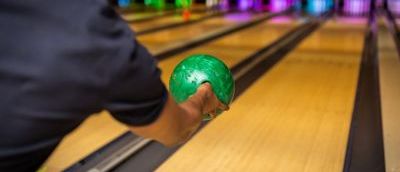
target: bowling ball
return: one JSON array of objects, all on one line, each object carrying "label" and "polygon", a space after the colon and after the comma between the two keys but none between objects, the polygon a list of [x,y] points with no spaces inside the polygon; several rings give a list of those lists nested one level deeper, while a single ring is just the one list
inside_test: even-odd
[{"label": "bowling ball", "polygon": [[[169,88],[171,93],[175,100],[179,103],[186,101],[189,97],[195,93],[200,85],[204,83],[210,83],[211,86],[214,93],[219,100],[226,105],[229,105],[233,99],[235,86],[233,77],[229,69],[222,61],[217,58],[210,55],[202,54],[196,54],[188,57],[179,63],[175,68],[170,78]],[[204,119],[207,120],[208,116]]]}]

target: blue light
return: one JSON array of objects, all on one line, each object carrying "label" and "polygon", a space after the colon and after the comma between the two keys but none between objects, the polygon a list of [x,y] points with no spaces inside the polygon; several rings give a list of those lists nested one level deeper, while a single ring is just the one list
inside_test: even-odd
[{"label": "blue light", "polygon": [[309,13],[316,15],[326,12],[333,7],[333,0],[308,0],[308,4],[307,8],[306,8]]},{"label": "blue light", "polygon": [[128,7],[130,4],[131,3],[130,0],[118,0],[118,5],[121,7]]}]

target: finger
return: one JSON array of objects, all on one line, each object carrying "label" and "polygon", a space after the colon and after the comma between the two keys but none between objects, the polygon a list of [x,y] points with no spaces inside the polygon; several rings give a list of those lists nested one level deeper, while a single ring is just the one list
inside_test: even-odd
[{"label": "finger", "polygon": [[214,113],[209,113],[209,115],[210,119],[214,119],[216,116],[216,114]]},{"label": "finger", "polygon": [[218,109],[223,110],[221,111],[225,111],[229,110],[229,106],[224,104],[225,103],[219,103]]}]

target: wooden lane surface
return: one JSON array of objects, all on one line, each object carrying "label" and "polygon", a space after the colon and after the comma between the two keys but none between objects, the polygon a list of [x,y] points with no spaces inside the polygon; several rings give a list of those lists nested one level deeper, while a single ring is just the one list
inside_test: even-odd
[{"label": "wooden lane surface", "polygon": [[[134,31],[139,32],[149,29],[166,25],[180,23],[185,22],[185,20],[182,15],[182,12],[176,14],[165,17],[162,17],[157,19],[144,22],[130,24],[130,26]],[[196,20],[206,16],[211,15],[216,13],[215,11],[211,12],[209,12],[203,11],[205,12],[201,12],[191,13],[190,16],[189,20]]]},{"label": "wooden lane surface", "polygon": [[[227,36],[209,43],[202,47],[197,48],[185,53],[180,54],[175,57],[162,61],[159,65],[163,72],[162,74],[162,78],[165,83],[168,83],[169,77],[173,69],[182,59],[190,54],[197,53],[206,53],[216,55],[226,62],[228,66],[232,66],[240,61],[244,57],[250,54],[258,48],[274,41],[287,32],[297,24],[292,21],[288,21],[283,23],[266,22],[256,27],[246,29],[233,35]],[[59,171],[70,166],[74,163],[100,148],[116,138],[118,136],[127,131],[127,127],[112,119],[107,112],[104,112],[99,115],[94,115],[89,118],[82,124],[64,139],[44,165],[49,171]],[[263,34],[263,38],[259,36]]]},{"label": "wooden lane surface", "polygon": [[381,101],[382,115],[384,142],[385,153],[386,169],[387,172],[400,172],[400,124],[400,108],[399,104],[400,100],[400,65],[399,56],[392,36],[385,26],[380,26],[378,34],[379,62]]},{"label": "wooden lane surface", "polygon": [[257,17],[262,15],[260,14],[256,14],[245,12],[240,12],[236,13],[233,13],[218,17],[202,21],[198,23],[192,24],[185,27],[178,27],[164,30],[160,31],[150,34],[141,35],[136,38],[148,48],[150,52],[155,52],[163,48],[164,46],[189,40],[189,39],[198,37],[200,35],[210,33],[219,29],[223,29],[227,27],[231,27],[238,24],[246,22]]},{"label": "wooden lane surface", "polygon": [[349,27],[345,26],[339,21],[330,21],[308,38],[297,48],[267,73],[258,80],[240,97],[233,104],[230,111],[223,114],[208,125],[164,163],[157,171],[253,171],[294,172],[341,172],[343,168],[345,153],[357,82],[365,28],[365,24]]},{"label": "wooden lane surface", "polygon": [[[140,10],[136,11],[134,11],[124,12],[120,10],[121,17],[128,21],[133,20],[141,19],[149,17],[161,16],[172,11],[177,11],[181,9],[169,9],[163,10],[145,9],[141,11]],[[205,10],[208,8],[205,5],[201,4],[193,4],[190,10],[198,11]]]},{"label": "wooden lane surface", "polygon": [[135,13],[123,14],[121,15],[124,20],[129,21],[141,19],[150,17],[161,16],[166,12],[162,11],[152,11],[150,12]]},{"label": "wooden lane surface", "polygon": [[173,58],[167,59],[161,62],[159,65],[163,72],[162,75],[163,80],[168,86],[169,82],[169,78],[174,68],[180,61],[189,56],[195,54],[210,54],[215,56],[221,59],[227,66],[231,67],[240,62],[245,57],[249,56],[257,50],[271,43],[279,38],[299,24],[299,22],[290,19],[287,21],[282,23],[278,23],[273,21],[267,21],[259,25],[244,30],[236,34],[229,35],[206,44],[200,47],[185,52],[178,55]]},{"label": "wooden lane surface", "polygon": [[[179,9],[170,9],[166,10],[159,10],[161,11],[153,10],[137,11],[125,12],[121,12],[121,17],[128,21],[140,19],[146,18],[150,17],[161,16],[174,10],[181,10]],[[194,4],[191,8],[192,11],[205,10],[206,10],[207,7],[205,5],[199,4]]]},{"label": "wooden lane surface", "polygon": [[123,133],[129,129],[125,125],[121,124],[111,117],[108,112],[104,111],[99,114],[92,115],[86,120],[76,129],[65,137],[55,150],[43,165],[43,169],[47,172],[54,172],[61,171],[77,162],[87,156],[91,153],[99,149],[103,146],[115,139]]}]

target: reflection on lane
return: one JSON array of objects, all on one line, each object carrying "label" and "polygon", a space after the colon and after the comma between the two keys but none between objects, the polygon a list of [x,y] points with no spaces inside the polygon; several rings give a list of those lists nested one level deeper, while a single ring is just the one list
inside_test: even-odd
[{"label": "reflection on lane", "polygon": [[[185,20],[182,14],[180,13],[178,13],[167,17],[163,17],[145,22],[136,23],[130,24],[131,28],[136,32],[140,32],[149,29],[163,26],[173,24],[185,22]],[[197,13],[191,13],[189,20],[196,20],[209,15],[215,14],[217,12],[199,12]]]},{"label": "reflection on lane", "polygon": [[146,12],[135,14],[125,14],[121,15],[124,20],[129,21],[141,19],[152,17],[158,16],[162,16],[165,12],[161,11],[156,11],[158,12]]},{"label": "reflection on lane", "polygon": [[386,168],[388,172],[393,171],[400,171],[400,146],[400,120],[399,116],[400,112],[400,108],[397,103],[400,102],[400,76],[399,78],[400,70],[400,61],[395,42],[389,30],[383,26],[378,29],[379,67],[380,91],[381,96],[382,118],[384,140],[385,158],[385,162]]},{"label": "reflection on lane", "polygon": [[241,13],[234,13],[223,16],[210,19],[197,23],[185,26],[186,27],[179,27],[171,29],[161,31],[150,34],[142,35],[138,36],[138,40],[144,44],[151,52],[155,52],[159,50],[167,45],[185,41],[198,37],[205,34],[214,32],[218,30],[234,26],[235,25],[246,22],[257,17],[262,15],[260,14],[256,14],[245,12]]},{"label": "reflection on lane", "polygon": [[[122,18],[123,18],[128,21],[136,20],[141,19],[152,17],[154,17],[163,16],[163,15],[181,11],[181,9],[172,9],[156,10],[152,9],[142,10],[141,11],[140,8],[135,11],[136,10],[132,10],[128,12],[125,10],[119,10]],[[195,12],[199,12],[207,10],[207,7],[201,4],[193,4],[191,8],[192,11]]]}]

